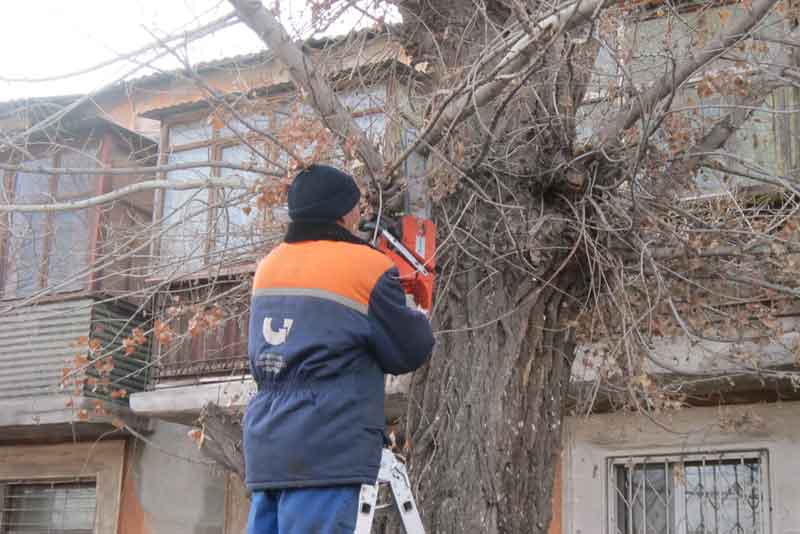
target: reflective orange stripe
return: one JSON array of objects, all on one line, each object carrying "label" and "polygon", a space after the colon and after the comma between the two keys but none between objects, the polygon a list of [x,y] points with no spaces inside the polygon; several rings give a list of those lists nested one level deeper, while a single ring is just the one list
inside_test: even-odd
[{"label": "reflective orange stripe", "polygon": [[368,306],[371,292],[378,280],[394,264],[388,257],[377,251],[366,246],[343,242],[323,241],[308,241],[299,243],[281,244],[260,262],[255,275],[253,290],[277,288],[295,288],[314,289],[331,292]]}]

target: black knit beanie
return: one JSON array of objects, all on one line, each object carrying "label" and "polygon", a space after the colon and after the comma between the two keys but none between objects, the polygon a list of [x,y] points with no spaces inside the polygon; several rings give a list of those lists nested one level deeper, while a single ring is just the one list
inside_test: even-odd
[{"label": "black knit beanie", "polygon": [[333,167],[315,164],[303,170],[296,175],[289,189],[288,198],[289,216],[294,221],[327,222],[335,222],[348,213],[358,202],[360,198],[360,192],[353,178],[349,175]]}]

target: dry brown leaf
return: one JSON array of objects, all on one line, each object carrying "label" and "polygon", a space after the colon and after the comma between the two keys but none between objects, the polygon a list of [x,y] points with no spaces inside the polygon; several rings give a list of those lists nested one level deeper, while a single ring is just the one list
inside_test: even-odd
[{"label": "dry brown leaf", "polygon": [[120,418],[116,417],[111,420],[111,425],[120,430],[124,429],[126,426],[125,422]]}]

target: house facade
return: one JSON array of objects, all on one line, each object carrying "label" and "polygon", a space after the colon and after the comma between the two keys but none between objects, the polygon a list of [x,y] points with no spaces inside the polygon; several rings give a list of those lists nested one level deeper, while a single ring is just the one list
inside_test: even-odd
[{"label": "house facade", "polygon": [[[796,423],[800,408],[797,386],[798,322],[794,306],[777,306],[766,291],[743,287],[739,296],[728,295],[730,303],[713,303],[724,314],[779,321],[782,334],[760,342],[718,343],[677,332],[655,339],[644,358],[642,381],[631,387],[645,390],[651,378],[682,399],[680,410],[651,408],[650,413],[633,412],[612,401],[604,383],[614,384],[614,347],[609,343],[579,348],[573,370],[573,406],[564,426],[564,441],[555,514],[558,531],[567,534],[684,534],[703,533],[792,534],[800,532],[800,480],[794,459],[800,449],[800,432]],[[719,167],[701,167],[689,184],[675,183],[676,188],[686,187],[686,209],[705,205],[734,210],[756,221],[769,199],[780,202],[765,177],[782,176],[797,180],[800,167],[800,124],[797,112],[800,94],[796,87],[776,90],[750,110],[750,118],[722,147]],[[604,35],[580,128],[587,138],[624,97],[609,90],[609,80],[621,81],[616,87],[643,89],[669,70],[672,59],[703,45],[742,7],[723,2],[713,7],[648,5]],[[673,95],[672,110],[654,143],[667,152],[693,140],[679,135],[688,130],[701,137],[743,100],[737,85],[753,66],[796,64],[797,58],[787,57],[784,49],[765,39],[750,39],[697,73]],[[776,35],[797,31],[797,24],[776,14],[770,15],[759,29],[760,35]]]},{"label": "house facade", "polygon": [[[243,409],[255,388],[248,369],[246,347],[250,280],[257,262],[280,239],[285,213],[280,201],[262,205],[262,197],[274,192],[258,184],[286,181],[289,154],[276,145],[298,146],[302,157],[313,156],[342,166],[344,158],[298,102],[286,71],[267,51],[196,66],[194,73],[176,72],[152,75],[112,87],[83,101],[79,96],[20,101],[0,105],[0,127],[5,135],[17,137],[25,145],[4,155],[4,203],[73,202],[135,186],[138,192],[87,209],[5,214],[1,272],[0,399],[0,531],[160,533],[242,533],[249,503],[242,482],[205,456],[189,436],[203,406],[211,401],[230,409]],[[413,134],[407,126],[389,121],[384,110],[408,106],[407,84],[416,76],[396,58],[398,49],[379,34],[364,31],[347,39],[306,42],[311,55],[324,55],[327,74],[359,124],[387,154],[401,151]],[[149,188],[146,184],[159,179],[177,183],[212,178],[245,187]],[[389,416],[402,413],[402,390],[390,385]],[[181,167],[214,160],[232,163],[233,167]],[[55,168],[99,169],[87,174],[46,172]],[[31,134],[28,130],[50,117],[52,128]],[[421,172],[421,162],[411,159],[407,173]],[[264,131],[279,143],[266,142]]]},{"label": "house facade", "polygon": [[[146,189],[103,206],[35,214],[4,214],[0,282],[0,533],[19,531],[27,523],[53,532],[230,534],[244,532],[248,502],[242,482],[207,459],[189,436],[203,407],[210,401],[229,409],[242,409],[256,388],[248,373],[246,352],[249,282],[257,261],[279,240],[284,211],[263,183],[285,179],[289,155],[278,144],[299,146],[305,158],[327,142],[296,98],[286,70],[267,52],[198,65],[192,72],[158,73],[105,90],[85,103],[78,96],[11,103],[0,106],[0,130],[27,140],[24,149],[0,155],[4,168],[4,202],[72,202],[161,178],[179,184],[211,178],[252,184],[252,189],[214,187]],[[657,419],[613,410],[599,389],[602,361],[590,347],[583,347],[573,370],[576,399],[564,431],[564,447],[554,499],[553,534],[721,533],[800,534],[800,481],[791,461],[800,444],[800,403],[790,378],[692,384],[688,406]],[[307,42],[310,54],[326,55],[325,68],[344,104],[387,156],[402,150],[416,133],[398,117],[413,112],[412,85],[422,76],[399,61],[401,50],[378,34],[363,32],[346,39]],[[756,118],[731,141],[733,149],[782,174],[800,167],[796,126],[774,109],[791,110],[797,91],[775,93]],[[665,338],[658,351],[667,366],[650,365],[651,374],[698,376],[709,370],[708,364],[736,366],[731,347],[698,346],[680,338]],[[601,52],[582,128],[589,132],[611,110],[617,96],[604,93],[608,78],[622,76]],[[760,365],[775,372],[795,367],[796,340],[791,335],[777,345],[757,348]],[[387,420],[404,414],[404,377],[387,382]],[[698,196],[725,197],[735,191],[710,170],[701,176]],[[664,18],[648,18],[637,25],[640,40],[663,33]],[[23,136],[28,128],[56,112],[64,115],[49,130]],[[98,168],[98,174],[48,174],[42,167]],[[645,52],[634,79],[662,66]],[[340,165],[346,160],[333,142],[323,157]],[[409,158],[406,175],[424,174],[425,162]],[[699,100],[699,76],[679,98]],[[232,167],[181,165],[220,161],[236,164]],[[123,170],[132,167],[168,168],[131,174]],[[617,38],[635,38],[631,30],[623,28]]]},{"label": "house facade", "polygon": [[[139,230],[151,222],[152,198],[137,193],[118,203],[104,207],[32,213],[4,213],[2,226],[0,360],[0,532],[36,531],[117,532],[128,440],[118,434],[124,425],[142,426],[129,409],[129,394],[147,389],[151,354],[145,345],[122,350],[121,342],[149,323],[143,300],[137,297],[146,265],[138,251],[147,245]],[[157,143],[100,116],[94,106],[70,97],[9,103],[0,106],[0,121],[8,148],[0,157],[4,164],[2,193],[5,203],[74,202],[129,186],[144,178],[135,174],[116,174],[118,169],[153,165],[157,159]],[[65,112],[45,128],[30,131],[43,117]],[[46,170],[54,167],[86,170],[82,172],[52,174]]]}]

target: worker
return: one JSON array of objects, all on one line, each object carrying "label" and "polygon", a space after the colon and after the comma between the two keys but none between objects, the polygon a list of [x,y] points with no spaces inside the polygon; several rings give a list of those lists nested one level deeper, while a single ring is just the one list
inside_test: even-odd
[{"label": "worker", "polygon": [[244,416],[244,446],[247,487],[252,492],[248,534],[271,534],[352,533],[355,528],[361,484],[375,484],[384,443],[384,374],[405,374],[418,368],[428,360],[435,341],[426,315],[408,306],[392,260],[355,235],[360,218],[360,192],[352,176],[330,166],[313,165],[297,174],[287,192],[290,222],[284,241],[259,263],[254,279],[249,334],[249,360],[258,389]]}]

